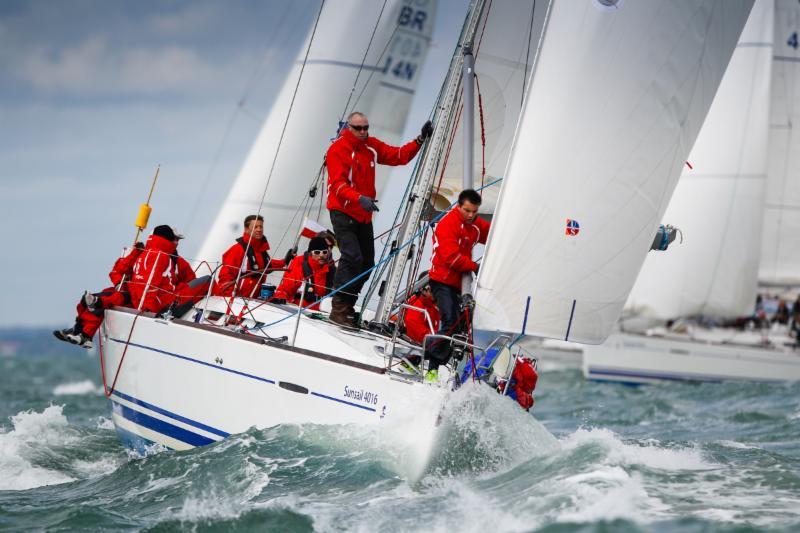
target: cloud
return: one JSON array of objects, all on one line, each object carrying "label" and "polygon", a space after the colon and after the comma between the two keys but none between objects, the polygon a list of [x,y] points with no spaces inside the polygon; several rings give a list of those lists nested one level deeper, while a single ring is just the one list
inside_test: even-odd
[{"label": "cloud", "polygon": [[56,51],[44,47],[30,48],[21,61],[17,76],[22,81],[41,91],[96,95],[100,94],[147,95],[170,93],[185,94],[199,94],[225,84],[225,80],[231,76],[238,77],[254,63],[252,53],[244,52],[226,61],[214,61],[207,56],[203,57],[193,48],[171,45],[155,47],[111,48],[105,35],[92,35],[77,45]]}]

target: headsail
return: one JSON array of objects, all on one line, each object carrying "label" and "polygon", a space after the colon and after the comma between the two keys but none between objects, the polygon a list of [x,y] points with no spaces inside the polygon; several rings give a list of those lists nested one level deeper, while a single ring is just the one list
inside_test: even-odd
[{"label": "headsail", "polygon": [[768,166],[768,177],[766,191],[764,220],[759,278],[762,283],[800,286],[800,246],[797,239],[800,234],[800,142],[800,132],[794,134],[794,124],[800,124],[800,4],[792,0],[777,0],[775,6],[775,33],[772,72],[772,89]]},{"label": "headsail", "polygon": [[553,2],[516,135],[476,292],[475,327],[481,330],[519,332],[526,321],[526,334],[600,344],[613,328],[646,255],[684,163],[712,101],[751,8],[753,1],[701,0],[679,2],[570,0]]},{"label": "headsail", "polygon": [[[311,46],[302,79],[294,95],[310,35],[270,112],[198,255],[206,260],[215,260],[241,234],[243,217],[257,211],[275,156],[280,135],[293,98],[293,109],[272,174],[262,212],[265,218],[265,233],[275,248],[282,239],[284,247],[292,243],[304,218],[299,211],[323,163],[323,157],[342,115],[354,110],[365,112],[370,117],[371,133],[390,143],[399,143],[422,64],[426,57],[434,22],[437,0],[388,0],[382,13],[383,2],[341,1],[325,3]],[[325,198],[325,182],[316,193],[315,205]],[[354,82],[355,88],[348,104]]]},{"label": "headsail", "polygon": [[664,221],[681,228],[686,241],[670,248],[668,253],[649,253],[625,307],[638,315],[666,319],[696,315],[723,317],[743,316],[752,312],[756,295],[766,174],[773,33],[773,0],[757,0],[746,24],[707,117],[689,157],[693,169],[685,168],[664,216]]}]

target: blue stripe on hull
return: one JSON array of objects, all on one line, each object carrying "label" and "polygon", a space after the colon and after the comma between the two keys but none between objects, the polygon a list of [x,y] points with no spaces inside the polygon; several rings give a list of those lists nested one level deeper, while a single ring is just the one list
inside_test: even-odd
[{"label": "blue stripe on hull", "polygon": [[136,404],[173,419],[195,427],[202,430],[215,434],[222,437],[226,437],[231,434],[172,412],[147,402],[140,400],[122,392],[115,390],[112,394],[130,402]]},{"label": "blue stripe on hull", "polygon": [[118,437],[124,446],[141,456],[145,456],[149,451],[150,453],[155,446],[166,446],[152,441],[118,426],[115,426]]},{"label": "blue stripe on hull", "polygon": [[136,424],[161,434],[183,442],[192,446],[201,446],[215,442],[215,440],[169,423],[140,412],[119,403],[111,399],[113,405],[112,408],[114,412],[122,416],[128,420]]},{"label": "blue stripe on hull", "polygon": [[[219,371],[233,374],[265,383],[276,385],[276,381],[271,379],[228,368],[223,367],[184,355],[133,342],[127,342],[123,340],[109,337],[110,340],[117,343],[134,347],[150,351],[207,367]],[[170,412],[156,407],[120,393],[120,397],[174,419],[218,435],[224,437],[229,435],[222,431]],[[324,399],[371,412],[376,412],[375,408],[359,404],[317,392],[309,391],[310,395],[315,397]]]},{"label": "blue stripe on hull", "polygon": [[761,380],[696,374],[660,373],[646,373],[638,371],[633,371],[606,369],[594,367],[589,367],[588,372],[590,380],[594,376],[609,376],[621,381],[626,381],[622,378],[636,378],[652,380],[671,381],[689,381],[719,383],[725,381],[745,381],[759,383],[780,383],[780,380],[770,379],[763,379]]}]

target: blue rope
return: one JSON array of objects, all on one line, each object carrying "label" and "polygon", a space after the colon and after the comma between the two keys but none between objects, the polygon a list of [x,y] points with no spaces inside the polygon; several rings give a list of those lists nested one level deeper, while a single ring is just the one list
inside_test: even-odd
[{"label": "blue rope", "polygon": [[[450,204],[448,209],[444,210],[435,217],[426,225],[415,233],[409,240],[399,246],[371,268],[357,276],[338,288],[327,294],[322,298],[302,308],[301,310],[306,310],[341,291],[359,279],[367,275],[381,265],[389,260],[406,247],[442,218],[452,207],[456,205],[457,201]],[[263,329],[276,325],[296,315],[293,313],[274,322],[265,325],[259,328],[263,333]],[[477,189],[479,191],[499,183],[504,178],[499,178]]]}]

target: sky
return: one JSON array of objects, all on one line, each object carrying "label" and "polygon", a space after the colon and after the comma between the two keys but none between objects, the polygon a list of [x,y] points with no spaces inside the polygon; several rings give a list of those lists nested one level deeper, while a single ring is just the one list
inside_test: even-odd
[{"label": "sky", "polygon": [[[149,228],[166,222],[186,234],[181,253],[188,258],[198,248],[245,157],[310,28],[320,0],[140,1],[105,0],[29,1],[3,0],[0,4],[0,278],[0,326],[71,326],[76,302],[85,289],[100,290],[108,285],[107,273],[123,247],[133,241],[138,206],[145,201],[156,167],[161,165]],[[463,21],[467,0],[439,0],[434,37],[408,120],[407,137],[412,139],[430,112]]]}]

